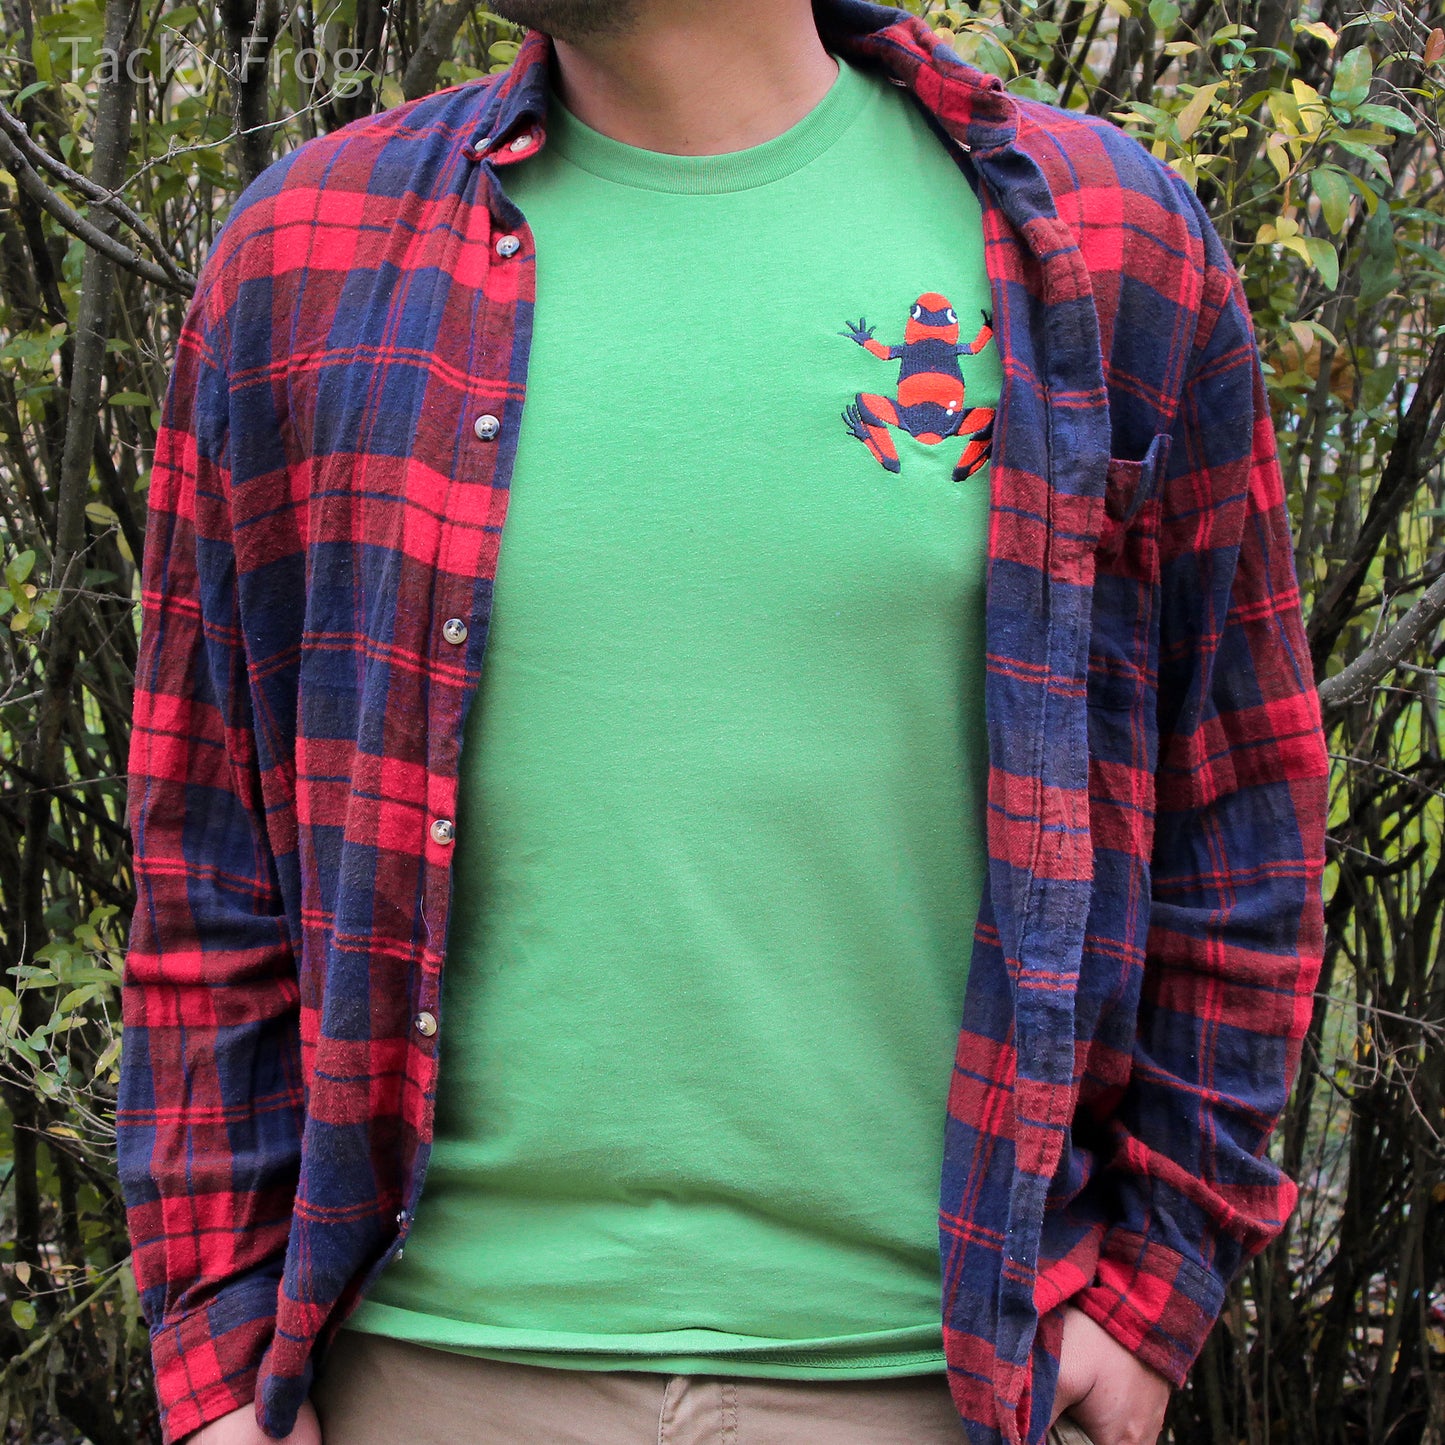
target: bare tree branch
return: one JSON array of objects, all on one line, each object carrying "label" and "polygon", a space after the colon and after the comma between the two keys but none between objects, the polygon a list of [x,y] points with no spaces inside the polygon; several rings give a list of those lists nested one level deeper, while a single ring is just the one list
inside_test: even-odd
[{"label": "bare tree branch", "polygon": [[1445,394],[1445,335],[1436,339],[1416,387],[1348,559],[1340,568],[1309,618],[1308,631],[1315,676],[1320,677],[1339,637],[1350,620],[1369,567],[1391,525],[1425,478],[1426,465],[1445,417],[1439,405]]},{"label": "bare tree branch", "polygon": [[18,185],[48,214],[66,230],[112,261],[147,281],[188,296],[194,290],[195,279],[182,272],[183,280],[172,276],[83,217],[49,186],[6,132],[0,128],[0,160],[14,176]]},{"label": "bare tree branch", "polygon": [[413,100],[427,94],[434,88],[440,63],[449,55],[457,32],[475,6],[475,0],[450,0],[433,11],[403,75],[402,89],[405,100]]},{"label": "bare tree branch", "polygon": [[142,218],[113,191],[108,190],[51,155],[33,140],[23,122],[0,103],[0,133],[8,136],[13,145],[33,167],[43,168],[97,205],[108,209],[140,238],[175,284],[170,288],[188,294],[195,289],[196,277],[173,263],[164,244],[146,224]]},{"label": "bare tree branch", "polygon": [[1322,682],[1318,690],[1327,723],[1334,721],[1347,706],[1361,698],[1392,669],[1404,660],[1445,617],[1445,576],[1441,576],[1387,633],[1353,660],[1340,672]]}]

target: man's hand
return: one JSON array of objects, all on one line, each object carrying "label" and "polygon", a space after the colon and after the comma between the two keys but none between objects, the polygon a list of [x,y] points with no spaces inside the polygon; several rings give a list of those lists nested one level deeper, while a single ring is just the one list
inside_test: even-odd
[{"label": "man's hand", "polygon": [[1170,1383],[1135,1357],[1079,1309],[1066,1306],[1058,1383],[1053,1412],[1055,1422],[1064,1412],[1098,1445],[1154,1445],[1161,1431],[1171,1392]]},{"label": "man's hand", "polygon": [[[275,1440],[263,1432],[255,1417],[254,1404],[249,1404],[213,1421],[188,1437],[183,1445],[278,1445]],[[316,1412],[310,1401],[302,1403],[295,1428],[279,1445],[321,1445],[322,1435]]]}]

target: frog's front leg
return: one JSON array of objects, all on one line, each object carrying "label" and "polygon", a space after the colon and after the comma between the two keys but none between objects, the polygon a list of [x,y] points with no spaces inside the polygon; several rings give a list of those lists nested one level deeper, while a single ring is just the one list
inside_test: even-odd
[{"label": "frog's front leg", "polygon": [[847,329],[837,334],[847,337],[880,359],[887,360],[899,359],[903,352],[902,346],[890,346],[875,339],[873,326],[868,325],[865,317],[860,317],[857,323],[845,322]]},{"label": "frog's front leg", "polygon": [[900,461],[888,427],[900,425],[894,401],[876,394],[858,393],[853,404],[844,409],[842,415],[850,433],[863,443],[886,470],[895,474],[900,473]]},{"label": "frog's front leg", "polygon": [[967,356],[978,355],[994,336],[992,314],[987,312],[980,312],[982,324],[973,341],[967,344],[956,344],[955,353],[961,356]]},{"label": "frog's front leg", "polygon": [[993,408],[977,407],[970,410],[961,420],[955,435],[967,437],[968,441],[953,472],[953,480],[962,481],[974,475],[988,460],[991,450],[995,413]]}]

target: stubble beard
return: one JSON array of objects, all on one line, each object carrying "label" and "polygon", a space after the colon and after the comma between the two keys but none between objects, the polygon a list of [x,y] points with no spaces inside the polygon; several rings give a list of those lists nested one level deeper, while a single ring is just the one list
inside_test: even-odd
[{"label": "stubble beard", "polygon": [[495,13],[515,23],[565,41],[622,35],[634,28],[645,0],[494,0],[490,7]]}]

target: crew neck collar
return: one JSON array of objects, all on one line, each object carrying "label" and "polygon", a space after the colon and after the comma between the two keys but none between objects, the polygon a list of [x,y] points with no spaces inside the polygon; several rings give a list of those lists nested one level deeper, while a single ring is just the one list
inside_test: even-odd
[{"label": "crew neck collar", "polygon": [[546,145],[575,166],[599,178],[636,189],[697,195],[741,191],[769,184],[802,169],[832,146],[858,118],[875,91],[863,74],[837,55],[838,73],[825,95],[805,116],[779,135],[752,148],[712,155],[676,155],[632,146],[602,134],[571,114],[553,91],[547,99]]}]

